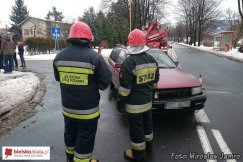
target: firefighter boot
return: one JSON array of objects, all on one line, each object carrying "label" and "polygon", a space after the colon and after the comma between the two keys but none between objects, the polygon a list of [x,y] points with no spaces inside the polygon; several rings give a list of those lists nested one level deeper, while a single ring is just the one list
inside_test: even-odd
[{"label": "firefighter boot", "polygon": [[144,158],[140,159],[136,159],[133,154],[131,149],[127,149],[124,153],[124,156],[127,160],[137,162],[145,162],[145,159]]}]

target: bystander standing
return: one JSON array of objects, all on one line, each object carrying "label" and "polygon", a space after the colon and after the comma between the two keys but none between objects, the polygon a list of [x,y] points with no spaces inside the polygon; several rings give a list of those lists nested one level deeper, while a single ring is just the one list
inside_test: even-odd
[{"label": "bystander standing", "polygon": [[19,67],[26,67],[26,64],[24,58],[24,50],[23,43],[22,42],[18,42],[18,53],[20,57],[21,62],[21,66]]},{"label": "bystander standing", "polygon": [[12,73],[12,68],[13,58],[14,44],[11,38],[11,34],[8,32],[9,33],[4,33],[2,36],[1,42],[1,46],[0,53],[3,53],[4,67],[4,73]]},{"label": "bystander standing", "polygon": [[[3,55],[1,51],[0,53],[0,71],[1,73],[1,69],[5,69],[3,67]],[[1,42],[2,36],[0,34],[0,50],[1,48]]]},{"label": "bystander standing", "polygon": [[16,55],[16,48],[14,49],[13,62],[14,60],[13,65],[16,69],[17,71],[18,67],[18,63]]}]

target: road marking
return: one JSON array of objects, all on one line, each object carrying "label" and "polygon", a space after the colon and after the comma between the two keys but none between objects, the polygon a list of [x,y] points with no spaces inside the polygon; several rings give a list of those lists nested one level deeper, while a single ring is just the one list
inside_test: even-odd
[{"label": "road marking", "polygon": [[[224,154],[224,155],[229,154],[227,155],[232,155],[231,151],[230,150],[227,145],[227,144],[223,138],[219,130],[216,130],[212,129],[213,134],[217,142],[218,143],[221,150]],[[238,162],[234,159],[229,159],[227,160],[225,161],[227,162]]]},{"label": "road marking", "polygon": [[203,110],[205,109],[203,109],[199,110],[199,111],[195,113],[195,117],[197,121],[197,122],[202,123],[210,123],[210,121],[205,111]]},{"label": "road marking", "polygon": [[234,94],[232,92],[228,92],[220,91],[210,91],[206,90],[208,91],[204,91],[208,93],[212,93],[225,94]]},{"label": "road marking", "polygon": [[[211,153],[209,154],[214,154],[212,148],[210,144],[206,133],[204,128],[201,126],[197,126],[197,132],[203,149],[205,155],[206,154]],[[217,160],[211,159],[207,159],[207,162],[217,162]]]}]

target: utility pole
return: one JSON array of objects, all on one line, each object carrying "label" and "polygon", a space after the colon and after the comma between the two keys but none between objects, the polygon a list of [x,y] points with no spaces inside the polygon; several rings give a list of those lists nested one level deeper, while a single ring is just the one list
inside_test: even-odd
[{"label": "utility pole", "polygon": [[132,5],[131,7],[132,0],[128,0],[129,11],[129,15],[130,27],[130,32],[131,30],[131,11]]}]

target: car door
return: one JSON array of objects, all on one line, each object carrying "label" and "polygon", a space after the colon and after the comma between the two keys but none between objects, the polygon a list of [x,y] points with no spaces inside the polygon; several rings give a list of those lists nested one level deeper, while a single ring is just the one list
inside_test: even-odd
[{"label": "car door", "polygon": [[115,66],[114,79],[116,83],[115,86],[116,89],[118,89],[120,84],[119,85],[119,81],[120,69],[123,62],[126,58],[127,56],[125,49],[121,49],[119,52],[116,62]]},{"label": "car door", "polygon": [[120,51],[121,50],[116,48],[114,49],[113,49],[110,56],[108,60],[108,66],[112,74],[112,82],[116,88],[117,87],[119,86],[119,74],[117,77],[117,66],[116,68],[117,64],[116,66],[117,61]]},{"label": "car door", "polygon": [[119,87],[119,80],[120,68],[122,63],[126,58],[127,55],[125,49],[120,49],[118,48],[113,50],[110,56],[109,63],[110,68],[112,73],[112,83],[113,83],[115,88],[118,89]]}]

